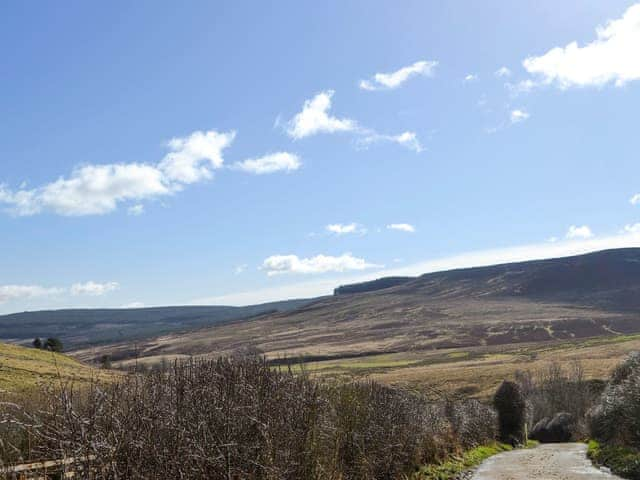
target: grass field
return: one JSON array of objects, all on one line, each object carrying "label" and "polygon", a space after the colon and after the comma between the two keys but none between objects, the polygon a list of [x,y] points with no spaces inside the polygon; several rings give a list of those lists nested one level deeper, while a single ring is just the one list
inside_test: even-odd
[{"label": "grass field", "polygon": [[579,360],[588,378],[607,378],[612,368],[631,351],[640,351],[640,334],[592,338],[578,340],[525,344],[491,346],[438,350],[431,350],[367,356],[359,358],[311,362],[293,367],[297,369],[303,368],[312,375],[348,379],[373,379],[384,383],[423,391],[432,389],[454,393],[461,393],[479,398],[488,398],[503,379],[512,378],[517,370],[534,371],[545,368],[554,361],[566,365]]},{"label": "grass field", "polygon": [[28,390],[37,386],[57,381],[83,383],[96,379],[104,379],[113,378],[115,373],[95,369],[67,356],[47,351],[0,343],[0,392],[18,392]]}]

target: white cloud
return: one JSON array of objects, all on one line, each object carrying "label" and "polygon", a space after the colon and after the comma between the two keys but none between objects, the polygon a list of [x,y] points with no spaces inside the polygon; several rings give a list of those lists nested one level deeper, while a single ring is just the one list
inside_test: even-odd
[{"label": "white cloud", "polygon": [[544,84],[556,84],[562,89],[577,86],[601,86],[612,82],[618,87],[630,81],[640,79],[640,57],[638,50],[640,43],[640,2],[627,9],[621,18],[609,21],[605,26],[596,28],[596,40],[581,47],[574,41],[563,47],[555,47],[543,55],[526,58],[523,62],[524,67],[530,74],[537,75]]},{"label": "white cloud", "polygon": [[296,255],[277,255],[271,256],[264,260],[262,269],[267,271],[268,276],[288,273],[311,274],[317,274],[331,272],[342,272],[356,270],[362,270],[379,266],[365,261],[364,259],[355,257],[348,253],[338,256],[319,255],[309,258],[300,258]]},{"label": "white cloud", "polygon": [[255,289],[193,300],[192,304],[209,304],[246,305],[293,298],[308,298],[324,295],[330,295],[335,287],[345,284],[362,282],[385,276],[415,276],[427,273],[454,269],[486,266],[505,263],[554,258],[588,253],[607,249],[624,248],[640,248],[640,233],[628,233],[585,239],[560,240],[553,243],[548,242],[461,253],[424,261],[405,266],[380,270],[370,273],[346,276],[337,276],[320,280],[293,283],[260,289]]},{"label": "white cloud", "polygon": [[242,264],[235,267],[234,272],[237,275],[239,275],[245,272],[248,267],[248,265],[246,264]]},{"label": "white cloud", "polygon": [[632,205],[639,205],[640,203],[640,193],[638,193],[634,195],[629,200]]},{"label": "white cloud", "polygon": [[224,162],[222,155],[224,149],[231,145],[236,135],[234,131],[222,133],[212,130],[206,132],[196,131],[187,137],[177,137],[170,140],[167,145],[171,150],[159,164],[159,168],[168,180],[186,184],[198,182],[212,177],[212,169],[218,169],[222,167]]},{"label": "white cloud", "polygon": [[495,76],[499,78],[512,76],[511,75],[512,73],[510,69],[505,66],[503,66],[494,72]]},{"label": "white cloud", "polygon": [[213,169],[219,168],[223,165],[222,150],[229,146],[235,136],[235,132],[221,133],[212,130],[207,132],[197,131],[186,137],[173,139],[167,144],[171,150],[157,165],[139,163],[94,165],[87,165],[76,168],[68,177],[62,177],[55,181],[38,188],[13,191],[0,184],[0,204],[8,205],[8,211],[14,215],[25,216],[46,212],[67,216],[101,215],[114,211],[119,203],[146,200],[175,193],[181,189],[184,185],[211,178]]},{"label": "white cloud", "polygon": [[624,226],[624,232],[629,233],[633,233],[635,234],[640,233],[640,223],[636,223],[634,224],[628,224]]},{"label": "white cloud", "polygon": [[328,112],[331,107],[331,101],[334,91],[328,90],[319,93],[310,100],[305,101],[302,111],[295,115],[293,119],[288,122],[287,134],[296,140],[321,133],[349,132],[357,136],[356,145],[365,148],[375,143],[392,142],[419,153],[424,150],[415,132],[406,131],[396,135],[381,134],[372,129],[361,126],[356,121],[346,118],[342,119],[330,116]]},{"label": "white cloud", "polygon": [[78,295],[101,296],[106,294],[119,288],[119,284],[116,282],[99,283],[91,281],[83,283],[76,283],[71,286],[70,291],[71,295]]},{"label": "white cloud", "polygon": [[528,93],[540,84],[530,79],[527,79],[514,84],[510,83],[505,83],[505,86],[510,90],[511,96],[515,97],[523,93]]},{"label": "white cloud", "polygon": [[467,82],[472,82],[478,80],[478,76],[475,74],[468,74],[464,77],[464,81]]},{"label": "white cloud", "polygon": [[95,215],[108,213],[116,209],[118,203],[129,200],[138,200],[171,194],[172,188],[165,183],[162,172],[153,166],[133,163],[134,164],[91,165],[78,168],[67,178],[62,178],[37,189],[12,192],[0,186],[0,202],[9,205],[9,212],[19,216],[26,216],[48,211],[61,215],[70,216]]},{"label": "white cloud", "polygon": [[145,210],[145,208],[143,204],[137,204],[131,206],[127,209],[127,213],[132,216],[139,216],[143,214]]},{"label": "white cloud", "polygon": [[515,109],[510,112],[510,119],[511,123],[519,123],[528,119],[531,116],[527,112],[519,109]]},{"label": "white cloud", "polygon": [[366,233],[366,229],[362,226],[356,223],[343,224],[338,223],[334,224],[330,224],[325,227],[328,232],[338,235],[353,234],[362,234]]},{"label": "white cloud", "polygon": [[386,142],[395,143],[411,150],[417,153],[424,151],[424,148],[418,139],[416,133],[408,131],[395,135],[380,134],[373,131],[368,131],[360,138],[356,142],[359,147],[364,148],[376,143]]},{"label": "white cloud", "polygon": [[579,226],[571,225],[568,230],[566,234],[566,239],[588,239],[593,237],[594,235],[591,230],[587,225]]},{"label": "white cloud", "polygon": [[52,287],[44,287],[36,285],[0,285],[0,304],[10,301],[23,298],[30,298],[56,295],[64,292],[64,289]]},{"label": "white cloud", "polygon": [[400,86],[410,78],[417,75],[432,76],[435,68],[439,63],[436,61],[428,61],[424,60],[415,62],[411,65],[404,67],[394,72],[388,73],[376,73],[371,79],[360,81],[359,85],[361,89],[372,91],[384,89],[394,89]]},{"label": "white cloud", "polygon": [[329,133],[353,131],[358,128],[356,122],[348,118],[341,119],[330,116],[328,112],[331,107],[331,99],[334,94],[334,90],[326,90],[317,94],[310,100],[306,100],[301,111],[288,123],[287,133],[294,139],[299,139],[320,133]]},{"label": "white cloud", "polygon": [[296,170],[301,166],[301,162],[298,156],[294,154],[286,152],[278,152],[253,159],[248,159],[241,162],[236,162],[233,168],[254,174],[268,174],[280,171],[290,172]]},{"label": "white cloud", "polygon": [[416,230],[414,226],[410,224],[404,223],[393,223],[395,224],[390,224],[385,228],[392,230],[396,230],[410,233],[414,233]]}]

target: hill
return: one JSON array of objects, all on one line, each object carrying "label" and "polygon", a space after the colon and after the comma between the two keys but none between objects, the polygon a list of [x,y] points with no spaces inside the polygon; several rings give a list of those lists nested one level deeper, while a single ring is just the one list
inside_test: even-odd
[{"label": "hill", "polygon": [[307,304],[310,300],[288,300],[244,307],[218,306],[186,306],[124,309],[74,309],[26,312],[0,316],[0,338],[15,343],[29,343],[36,337],[58,337],[63,339],[66,348],[79,348],[84,346],[123,341],[130,341],[232,321],[236,321],[268,313],[288,311]]},{"label": "hill", "polygon": [[74,359],[65,355],[37,349],[0,343],[0,393],[23,391],[48,382],[69,381],[84,383],[97,378],[109,378],[116,373],[97,370]]},{"label": "hill", "polygon": [[[269,314],[239,323],[235,322],[176,335],[170,334],[144,342],[139,353],[151,359],[165,356],[230,354],[245,351],[259,352],[280,363],[283,358],[355,364],[365,357],[374,370],[389,367],[381,358],[388,359],[396,367],[422,362],[443,351],[462,358],[479,354],[492,355],[514,345],[518,348],[547,343],[570,343],[593,337],[620,336],[640,333],[640,249],[619,249],[572,257],[430,273],[413,279],[403,279],[391,287],[378,289],[382,281],[353,286],[346,290],[359,293],[339,294],[312,302],[292,311]],[[129,343],[110,345],[105,349],[124,361],[133,355]],[[91,358],[91,351],[78,352],[81,358]]]}]

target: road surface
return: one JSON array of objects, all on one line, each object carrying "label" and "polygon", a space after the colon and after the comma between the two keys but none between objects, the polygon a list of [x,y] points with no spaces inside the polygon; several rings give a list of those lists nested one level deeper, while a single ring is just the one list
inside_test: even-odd
[{"label": "road surface", "polygon": [[546,444],[530,449],[521,449],[503,453],[494,456],[485,461],[472,476],[472,480],[609,480],[621,478],[594,467],[586,455],[587,445],[578,443],[566,443],[562,444]]}]

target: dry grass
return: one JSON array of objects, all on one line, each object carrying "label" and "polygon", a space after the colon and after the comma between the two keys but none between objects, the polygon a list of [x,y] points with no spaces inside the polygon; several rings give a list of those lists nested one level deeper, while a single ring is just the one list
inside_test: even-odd
[{"label": "dry grass", "polygon": [[105,379],[112,378],[116,373],[97,370],[80,362],[73,358],[60,354],[47,351],[0,343],[0,391],[11,392],[19,392],[31,389],[37,386],[59,380],[85,383],[95,379]]}]

